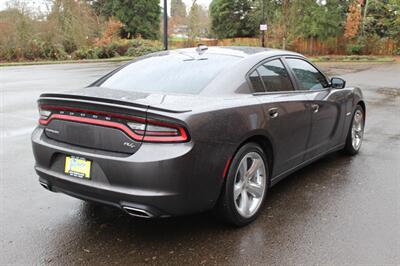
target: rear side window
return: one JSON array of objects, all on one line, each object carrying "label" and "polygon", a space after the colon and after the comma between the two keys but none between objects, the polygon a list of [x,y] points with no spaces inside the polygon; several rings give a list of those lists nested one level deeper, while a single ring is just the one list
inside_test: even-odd
[{"label": "rear side window", "polygon": [[265,92],[264,86],[258,73],[257,70],[254,70],[249,76],[250,81],[252,85],[254,92]]},{"label": "rear side window", "polygon": [[313,66],[309,63],[300,59],[288,58],[285,60],[294,73],[301,86],[301,90],[319,90],[325,88],[329,86],[329,84],[324,76]]},{"label": "rear side window", "polygon": [[171,53],[167,54],[157,55],[146,57],[133,62],[107,78],[100,86],[112,89],[129,91],[193,94],[198,94],[220,73],[225,69],[239,61],[241,57],[219,54],[205,54],[199,58],[199,54],[192,53]]},{"label": "rear side window", "polygon": [[294,89],[287,71],[282,63],[279,59],[277,59],[265,63],[258,67],[257,70],[268,92],[287,91],[293,91]]}]

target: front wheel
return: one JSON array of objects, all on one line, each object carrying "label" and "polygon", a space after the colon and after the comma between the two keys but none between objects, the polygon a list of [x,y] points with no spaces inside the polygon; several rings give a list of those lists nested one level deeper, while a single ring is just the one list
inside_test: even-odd
[{"label": "front wheel", "polygon": [[269,174],[266,156],[260,146],[254,143],[247,143],[239,149],[233,158],[218,206],[218,212],[226,221],[237,226],[243,226],[249,223],[255,219],[259,213],[268,189],[269,179]]},{"label": "front wheel", "polygon": [[354,155],[358,153],[361,147],[362,141],[363,141],[364,129],[364,121],[365,123],[364,111],[360,105],[357,105],[354,113],[353,116],[349,131],[347,136],[346,143],[344,150],[347,154],[352,155]]}]

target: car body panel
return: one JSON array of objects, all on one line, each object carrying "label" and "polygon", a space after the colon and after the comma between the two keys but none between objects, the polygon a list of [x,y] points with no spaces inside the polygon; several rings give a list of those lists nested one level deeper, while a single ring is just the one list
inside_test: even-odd
[{"label": "car body panel", "polygon": [[[257,99],[262,103],[263,111],[265,119],[264,125],[264,129],[269,132],[271,139],[270,141],[274,143],[274,161],[273,176],[280,174],[286,169],[292,168],[302,162],[307,148],[307,142],[310,131],[311,117],[309,105],[305,99],[304,101],[304,95],[300,93],[295,93],[290,92],[285,93],[266,95],[256,95]],[[270,116],[270,110],[274,110],[275,108],[278,115],[276,118]]]},{"label": "car body panel", "polygon": [[312,119],[309,139],[307,147],[307,155],[305,159],[313,158],[318,155],[340,143],[346,114],[346,106],[345,102],[346,96],[346,92],[342,90],[327,89],[327,90],[306,93],[309,99],[310,106],[314,105],[318,106],[316,111],[311,110],[311,115]]}]

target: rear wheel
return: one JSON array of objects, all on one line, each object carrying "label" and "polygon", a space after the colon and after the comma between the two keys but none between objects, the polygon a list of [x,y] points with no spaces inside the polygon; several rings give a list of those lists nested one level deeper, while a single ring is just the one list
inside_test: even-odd
[{"label": "rear wheel", "polygon": [[232,161],[218,206],[218,211],[224,220],[237,226],[242,226],[247,224],[254,220],[259,213],[268,189],[269,179],[269,174],[266,156],[260,146],[254,143],[247,143],[238,150]]},{"label": "rear wheel", "polygon": [[347,136],[346,143],[344,150],[347,154],[354,155],[358,153],[361,147],[362,142],[364,133],[364,111],[360,105],[357,105],[355,111],[353,115],[352,122]]}]

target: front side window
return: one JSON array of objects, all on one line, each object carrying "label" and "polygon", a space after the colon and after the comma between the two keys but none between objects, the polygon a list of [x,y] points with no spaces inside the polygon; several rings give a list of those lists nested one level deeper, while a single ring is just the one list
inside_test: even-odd
[{"label": "front side window", "polygon": [[279,59],[277,59],[265,63],[258,67],[257,69],[266,88],[267,92],[288,91],[293,91],[294,89],[287,71],[282,63]]},{"label": "front side window", "polygon": [[309,63],[301,59],[287,58],[286,61],[290,68],[291,68],[300,84],[302,90],[318,90],[323,89],[329,86],[329,84],[324,76],[313,66]]}]

